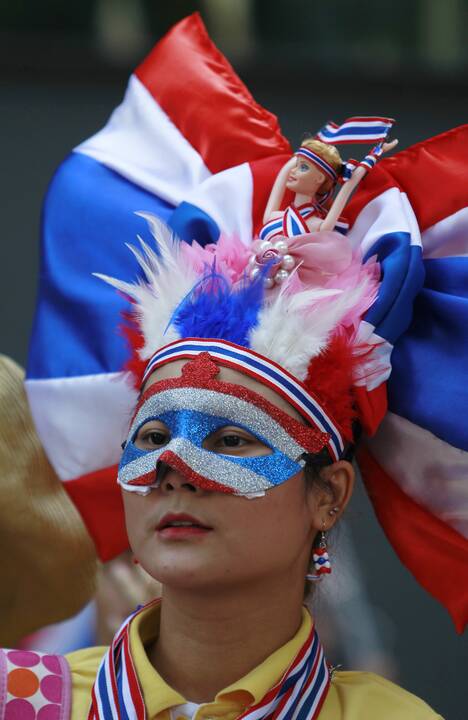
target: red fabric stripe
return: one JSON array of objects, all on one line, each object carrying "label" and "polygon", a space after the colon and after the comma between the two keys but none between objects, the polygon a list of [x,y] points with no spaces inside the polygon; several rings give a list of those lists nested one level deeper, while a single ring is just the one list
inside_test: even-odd
[{"label": "red fabric stripe", "polygon": [[115,668],[116,667],[115,662],[109,661],[109,669],[111,681],[111,692],[112,690],[114,704],[117,710],[118,719],[121,720],[121,715],[119,699],[117,685],[117,681],[116,677]]},{"label": "red fabric stripe", "polygon": [[128,548],[128,540],[125,527],[123,507],[120,488],[117,484],[117,465],[99,470],[64,483],[64,487],[80,513],[85,524],[95,544],[98,556],[104,562],[112,559]]},{"label": "red fabric stripe", "polygon": [[371,437],[377,430],[387,411],[388,404],[387,399],[387,382],[383,383],[369,392],[365,386],[353,386],[353,394],[355,403],[359,411],[358,413],[364,432]]},{"label": "red fabric stripe", "polygon": [[129,647],[129,625],[127,625],[127,630],[123,639],[123,652],[124,656],[123,660],[125,663],[129,687],[134,706],[137,714],[137,718],[143,720],[147,717],[146,710],[139,682],[136,673]]},{"label": "red fabric stripe", "polygon": [[370,497],[380,524],[400,559],[425,589],[446,607],[452,618],[458,633],[462,633],[468,620],[468,541],[449,526],[411,499],[380,466],[367,448],[361,448],[358,454],[358,462]]},{"label": "red fabric stripe", "polygon": [[464,125],[409,147],[391,157],[381,160],[362,182],[346,209],[347,215],[353,223],[359,212],[375,197],[391,187],[397,187],[406,192],[417,218],[422,231],[461,209],[467,206],[466,185],[461,181],[464,176],[468,162],[468,125]]},{"label": "red fabric stripe", "polygon": [[94,719],[98,717],[97,705],[97,701],[95,691],[95,687],[93,684],[92,693],[92,699],[91,706],[89,711],[87,720],[96,720]]},{"label": "red fabric stripe", "polygon": [[[254,161],[250,163],[250,167],[253,179],[253,197],[252,208],[254,235],[258,235],[263,225],[263,217],[270,193],[275,179],[281,168],[290,159],[291,154],[277,154],[270,157]],[[289,198],[289,205],[293,198]],[[288,190],[287,194],[289,197],[290,193]]]},{"label": "red fabric stripe", "polygon": [[210,171],[214,173],[239,164],[291,151],[289,144],[281,133],[276,117],[257,104],[229,63],[212,42],[198,12],[178,23],[156,46],[135,72],[137,76],[182,134],[199,153]]}]

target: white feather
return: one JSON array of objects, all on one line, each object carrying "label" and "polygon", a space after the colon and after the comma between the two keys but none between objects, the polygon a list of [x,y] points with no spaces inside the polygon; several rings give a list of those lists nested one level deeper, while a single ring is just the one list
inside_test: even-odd
[{"label": "white feather", "polygon": [[134,283],[125,282],[96,272],[96,276],[130,297],[135,303],[134,309],[137,321],[144,337],[144,344],[140,351],[141,359],[148,359],[162,346],[179,338],[179,334],[173,327],[168,325],[174,311],[196,282],[197,276],[193,268],[182,265],[179,250],[180,242],[166,225],[150,213],[140,212],[136,214],[146,219],[157,244],[159,256],[139,236],[138,238],[142,249],[128,246],[136,258],[145,276],[145,280],[139,279]]},{"label": "white feather", "polygon": [[255,351],[273,360],[290,372],[301,381],[306,379],[310,360],[316,356],[326,347],[328,340],[342,319],[360,300],[368,290],[369,281],[367,278],[356,287],[349,289],[315,289],[293,294],[287,294],[287,286],[270,305],[266,306],[260,311],[257,325],[250,333],[250,347]]}]

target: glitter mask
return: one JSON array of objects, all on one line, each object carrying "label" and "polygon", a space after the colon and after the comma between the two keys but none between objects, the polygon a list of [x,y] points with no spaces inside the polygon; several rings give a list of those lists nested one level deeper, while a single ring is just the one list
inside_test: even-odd
[{"label": "glitter mask", "polygon": [[[183,366],[182,377],[161,381],[152,385],[141,398],[133,418],[119,467],[118,482],[126,490],[145,494],[159,484],[158,475],[163,463],[174,468],[193,484],[201,488],[251,497],[263,495],[267,489],[281,484],[300,471],[304,464],[303,453],[320,451],[328,441],[328,434],[302,424],[253,391],[240,385],[215,380],[219,369],[207,353],[202,353]],[[246,431],[268,449],[268,454],[256,454],[252,456],[240,456],[204,449],[203,444],[210,435],[225,426],[234,426]],[[134,444],[139,430],[151,420],[163,422],[168,431],[168,442],[157,449],[141,449]]]}]

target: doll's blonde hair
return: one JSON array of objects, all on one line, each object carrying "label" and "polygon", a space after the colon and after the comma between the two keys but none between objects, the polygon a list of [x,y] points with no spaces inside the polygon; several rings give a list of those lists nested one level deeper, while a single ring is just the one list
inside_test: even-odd
[{"label": "doll's blonde hair", "polygon": [[[342,166],[342,160],[339,152],[334,145],[323,143],[322,141],[311,138],[307,138],[301,143],[301,147],[305,147],[313,152],[324,160],[340,175]],[[331,179],[327,178],[320,188],[320,192],[326,192],[332,188],[334,183]]]}]

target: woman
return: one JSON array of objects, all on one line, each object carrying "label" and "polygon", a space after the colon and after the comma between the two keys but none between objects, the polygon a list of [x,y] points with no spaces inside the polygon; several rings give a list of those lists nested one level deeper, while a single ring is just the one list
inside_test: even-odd
[{"label": "woman", "polygon": [[[353,425],[351,356],[353,323],[371,299],[376,279],[365,270],[339,293],[281,293],[265,301],[262,279],[240,282],[241,268],[216,272],[193,261],[193,254],[208,252],[194,245],[189,251],[165,238],[163,228],[151,217],[162,260],[146,247],[140,259],[147,281],[134,286],[107,278],[133,299],[140,337],[135,345],[134,377],[141,390],[119,467],[129,539],[137,560],[162,586],[162,599],[135,613],[117,634],[109,651],[97,647],[68,656],[72,680],[71,720],[86,717],[92,699],[91,717],[184,718],[236,717],[379,718],[437,718],[423,702],[385,680],[369,673],[331,672],[303,600],[306,577],[322,577],[330,569],[324,544],[326,535],[344,511],[352,491],[355,474],[349,460]],[[285,316],[294,327],[293,306],[299,323],[308,322],[308,332],[278,361],[286,335]],[[234,257],[222,242],[213,252],[217,269]],[[239,312],[249,299],[250,318]],[[160,294],[162,288],[173,288],[169,296]]]}]

